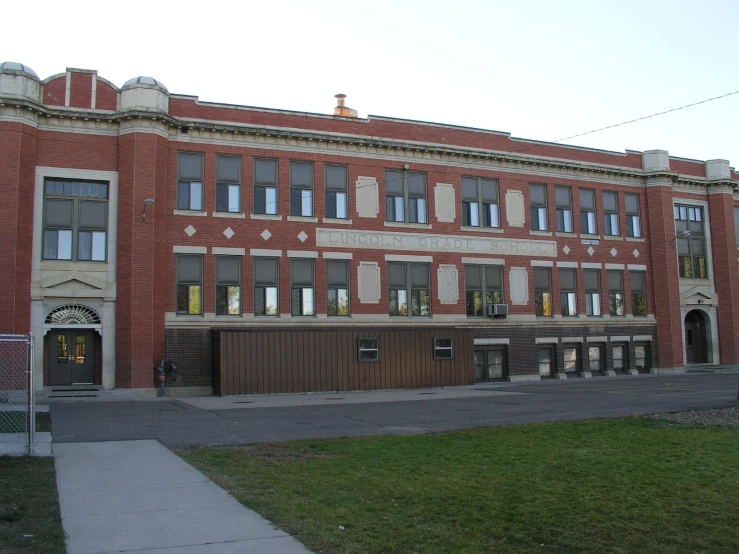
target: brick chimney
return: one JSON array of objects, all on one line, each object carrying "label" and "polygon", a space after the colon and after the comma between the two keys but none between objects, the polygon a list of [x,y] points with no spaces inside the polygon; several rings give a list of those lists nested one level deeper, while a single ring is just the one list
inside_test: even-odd
[{"label": "brick chimney", "polygon": [[334,98],[337,98],[337,105],[334,109],[334,115],[337,116],[356,118],[358,117],[356,110],[349,108],[345,106],[345,102],[346,94],[336,94]]}]

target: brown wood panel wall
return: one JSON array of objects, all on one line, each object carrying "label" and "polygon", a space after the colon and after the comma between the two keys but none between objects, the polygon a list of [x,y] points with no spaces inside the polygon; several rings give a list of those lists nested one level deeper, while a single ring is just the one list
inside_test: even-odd
[{"label": "brown wood panel wall", "polygon": [[[474,338],[472,330],[449,328],[410,329],[406,328],[325,328],[321,329],[216,329],[212,331],[214,384],[216,394],[224,395],[413,388],[474,384]],[[380,361],[359,363],[357,357],[357,339],[379,338]],[[454,340],[454,360],[433,360],[433,338],[451,336]]]}]

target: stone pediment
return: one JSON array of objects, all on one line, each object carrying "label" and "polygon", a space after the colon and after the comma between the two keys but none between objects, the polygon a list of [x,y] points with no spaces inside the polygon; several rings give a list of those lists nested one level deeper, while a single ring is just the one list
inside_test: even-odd
[{"label": "stone pediment", "polygon": [[696,286],[680,294],[681,305],[716,305],[718,302],[717,295],[711,293],[708,287],[700,286]]},{"label": "stone pediment", "polygon": [[79,272],[64,272],[66,273],[50,276],[40,281],[41,286],[46,289],[81,290],[102,290],[106,288],[106,283],[97,279],[92,278]]}]

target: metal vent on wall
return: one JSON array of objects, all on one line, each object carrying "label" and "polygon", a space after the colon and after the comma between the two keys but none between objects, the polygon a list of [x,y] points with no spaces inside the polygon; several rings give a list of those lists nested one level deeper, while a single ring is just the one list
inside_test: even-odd
[{"label": "metal vent on wall", "polygon": [[100,316],[93,310],[85,306],[77,305],[65,305],[54,309],[48,314],[44,324],[58,325],[73,324],[78,324],[82,325],[89,324],[101,324]]}]

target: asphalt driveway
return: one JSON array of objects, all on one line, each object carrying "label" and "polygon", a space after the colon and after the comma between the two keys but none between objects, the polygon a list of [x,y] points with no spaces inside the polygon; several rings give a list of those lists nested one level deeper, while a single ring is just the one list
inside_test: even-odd
[{"label": "asphalt driveway", "polygon": [[308,438],[435,432],[474,427],[645,414],[736,406],[739,374],[686,374],[583,379],[526,383],[482,384],[471,387],[409,391],[395,394],[387,392],[339,393],[316,395],[292,395],[214,398],[186,400],[163,399],[123,401],[64,401],[51,403],[53,442],[84,442],[155,439],[169,447],[205,445],[234,445]]}]

